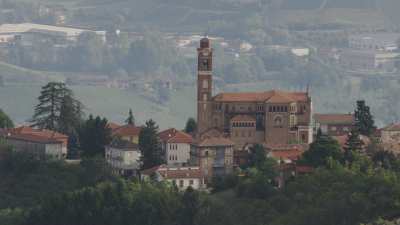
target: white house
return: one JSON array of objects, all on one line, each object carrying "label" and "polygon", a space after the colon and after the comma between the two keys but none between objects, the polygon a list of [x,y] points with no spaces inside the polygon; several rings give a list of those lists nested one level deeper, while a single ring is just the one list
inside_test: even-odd
[{"label": "white house", "polygon": [[113,172],[120,175],[125,176],[136,176],[137,172],[140,167],[140,160],[141,154],[139,150],[138,145],[129,141],[124,140],[120,140],[116,139],[108,146],[106,146],[105,155],[106,161],[110,166]]},{"label": "white house", "polygon": [[179,190],[183,191],[190,187],[196,190],[202,189],[206,188],[205,182],[205,178],[200,167],[187,167],[173,166],[161,165],[142,171],[141,173],[142,179],[148,179],[152,178],[158,181],[166,181],[176,186]]},{"label": "white house", "polygon": [[162,145],[163,152],[165,153],[165,158],[168,165],[184,165],[188,163],[190,159],[190,155],[191,145],[193,142],[192,136],[184,132],[183,132],[173,128],[166,130],[159,133],[159,137],[161,141]]},{"label": "white house", "polygon": [[57,139],[53,138],[49,138],[32,134],[9,134],[6,138],[8,144],[12,146],[15,151],[20,152],[24,152],[32,154],[37,156],[40,158],[63,159],[65,154],[63,152],[63,142]]}]

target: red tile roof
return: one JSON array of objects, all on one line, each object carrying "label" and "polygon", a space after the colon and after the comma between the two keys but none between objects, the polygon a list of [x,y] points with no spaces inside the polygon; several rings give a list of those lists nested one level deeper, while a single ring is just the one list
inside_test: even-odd
[{"label": "red tile roof", "polygon": [[61,142],[66,145],[67,145],[68,141],[68,136],[58,132],[50,130],[44,129],[35,129],[31,127],[27,126],[20,126],[22,127],[13,128],[8,130],[8,132],[13,139],[17,139],[35,142],[44,143],[57,142]]},{"label": "red tile roof", "polygon": [[116,123],[110,122],[109,124],[108,122],[108,127],[112,130],[114,130],[121,127],[121,125]]},{"label": "red tile roof", "polygon": [[324,124],[347,124],[351,125],[355,122],[354,115],[352,114],[315,114],[314,116],[314,120],[319,123]]},{"label": "red tile roof", "polygon": [[133,125],[131,125],[127,124],[129,125],[124,125],[112,131],[112,135],[115,136],[139,136],[140,132],[142,128],[143,127],[137,127]]},{"label": "red tile roof", "polygon": [[395,123],[397,124],[392,124],[382,129],[384,131],[400,131],[400,123]]},{"label": "red tile roof", "polygon": [[304,152],[303,150],[296,149],[293,149],[289,150],[279,150],[271,151],[270,153],[272,157],[276,159],[287,160],[287,159],[290,160],[295,161],[299,159],[301,159],[300,158]]},{"label": "red tile roof", "polygon": [[288,92],[276,90],[264,92],[230,93],[221,93],[213,97],[214,101],[225,102],[260,102],[281,103],[289,103],[293,102],[304,101],[302,102],[308,101],[309,97],[307,92]]},{"label": "red tile roof", "polygon": [[142,171],[141,174],[149,176],[157,172],[165,179],[173,179],[194,178],[204,178],[204,175],[199,167],[169,167],[165,165],[161,165],[145,170]]},{"label": "red tile roof", "polygon": [[244,121],[249,122],[247,121],[253,122],[257,120],[253,117],[248,115],[237,115],[235,116],[231,119],[231,122],[242,122]]},{"label": "red tile roof", "polygon": [[193,143],[193,139],[192,136],[182,131],[176,130],[175,128],[171,128],[169,129],[168,129],[159,133],[158,135],[160,139],[164,142],[171,143],[186,143],[188,144]]},{"label": "red tile roof", "polygon": [[7,135],[7,139],[16,140],[26,141],[29,142],[47,144],[62,144],[63,142],[63,141],[58,139],[52,138],[47,137],[34,134],[12,134],[8,136]]}]

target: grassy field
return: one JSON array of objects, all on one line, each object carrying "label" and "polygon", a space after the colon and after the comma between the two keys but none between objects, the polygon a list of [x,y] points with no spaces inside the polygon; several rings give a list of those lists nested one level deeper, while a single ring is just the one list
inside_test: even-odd
[{"label": "grassy field", "polygon": [[[160,105],[150,101],[133,91],[96,87],[76,86],[72,88],[77,98],[81,100],[86,107],[87,114],[92,114],[104,116],[115,122],[122,123],[127,116],[129,108],[132,108],[137,121],[143,124],[145,120],[152,118],[159,124],[161,128],[175,127],[179,128],[183,128],[188,117],[194,116],[195,106],[195,96],[194,89],[186,89],[176,92],[171,93],[171,100],[164,105]],[[0,107],[11,116],[13,120],[19,124],[26,122],[32,116],[34,105],[38,103],[36,99],[40,92],[40,86],[22,85],[13,85],[15,86],[0,87]]]}]

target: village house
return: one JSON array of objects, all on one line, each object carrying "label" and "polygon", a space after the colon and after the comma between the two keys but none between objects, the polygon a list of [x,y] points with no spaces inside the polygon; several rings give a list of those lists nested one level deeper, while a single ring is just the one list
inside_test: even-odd
[{"label": "village house", "polygon": [[65,159],[67,155],[68,147],[68,136],[62,134],[57,132],[44,129],[34,129],[30,127],[26,126],[22,126],[17,128],[9,129],[5,132],[3,132],[3,136],[5,136],[7,143],[12,146],[15,151],[22,152],[28,152],[38,156],[39,158],[47,157],[55,159]]},{"label": "village house", "polygon": [[190,151],[193,140],[192,136],[182,131],[177,130],[173,128],[160,132],[158,135],[160,139],[161,143],[162,149],[165,154],[166,163],[169,165],[185,165],[189,163],[190,157]]},{"label": "village house", "polygon": [[125,177],[136,176],[137,172],[140,168],[140,160],[141,154],[138,145],[126,140],[119,139],[114,139],[110,145],[106,146],[105,151],[105,157],[106,161],[111,168],[114,174],[118,174]]},{"label": "village house", "polygon": [[157,181],[166,181],[176,186],[179,190],[183,191],[190,187],[196,190],[206,189],[205,177],[201,169],[197,166],[187,167],[173,166],[161,165],[142,171],[141,174],[141,178],[145,180],[148,179],[154,179]]},{"label": "village house", "polygon": [[192,144],[191,155],[191,163],[195,165],[199,165],[203,173],[206,178],[206,182],[211,182],[214,177],[224,176],[233,172],[234,160],[234,147],[235,143],[228,139],[223,137],[208,136],[204,136]]},{"label": "village house", "polygon": [[350,35],[348,39],[349,45],[349,47],[353,49],[370,50],[374,50],[393,51],[397,49],[398,48],[397,43],[400,37],[400,33],[390,33],[378,32],[376,33],[367,33],[352,35]]},{"label": "village house", "polygon": [[395,123],[397,124],[392,124],[382,129],[381,130],[381,143],[384,149],[384,150],[392,152],[397,155],[399,155],[400,153],[400,123]]},{"label": "village house", "polygon": [[319,129],[323,133],[321,134],[326,134],[332,136],[341,136],[346,135],[351,131],[354,126],[355,120],[354,115],[349,113],[350,114],[314,114],[314,135],[316,135]]}]

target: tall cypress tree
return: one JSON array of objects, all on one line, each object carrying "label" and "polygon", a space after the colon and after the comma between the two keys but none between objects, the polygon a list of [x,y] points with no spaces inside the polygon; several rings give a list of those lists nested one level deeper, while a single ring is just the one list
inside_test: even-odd
[{"label": "tall cypress tree", "polygon": [[371,114],[369,106],[367,106],[364,100],[360,100],[358,101],[357,102],[357,108],[355,111],[355,125],[358,129],[360,133],[360,134],[364,135],[369,136],[373,134],[376,128],[374,124],[374,120],[372,114]]},{"label": "tall cypress tree", "polygon": [[111,134],[111,130],[108,125],[108,122],[106,118],[101,119],[98,115],[95,119],[91,114],[88,120],[83,124],[79,134],[81,147],[83,151],[83,155],[86,156],[104,155],[106,145],[110,144],[112,139]]},{"label": "tall cypress tree", "polygon": [[164,163],[164,157],[162,153],[162,148],[158,136],[158,127],[154,121],[151,119],[146,121],[146,125],[141,131],[139,135],[139,147],[142,155],[141,157],[142,165],[142,169],[147,169]]},{"label": "tall cypress tree", "polygon": [[127,119],[125,120],[126,124],[133,125],[135,125],[135,119],[133,115],[132,109],[129,109],[129,114]]}]

